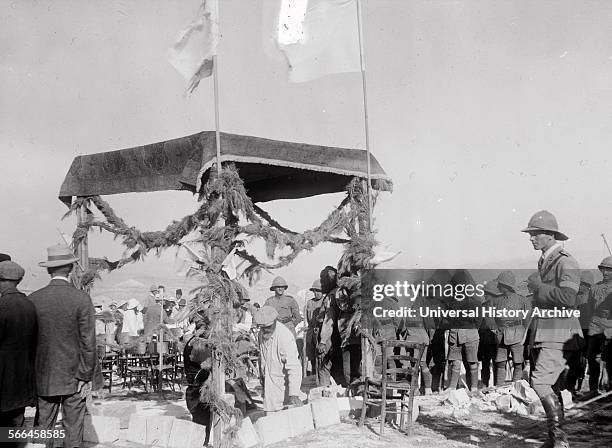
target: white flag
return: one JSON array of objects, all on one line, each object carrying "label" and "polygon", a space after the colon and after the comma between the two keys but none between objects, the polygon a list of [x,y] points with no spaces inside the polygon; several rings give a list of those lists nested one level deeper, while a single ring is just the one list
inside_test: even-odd
[{"label": "white flag", "polygon": [[289,82],[306,82],[329,74],[361,71],[359,40],[359,30],[357,4],[356,0],[282,0],[279,16],[277,41],[280,47],[286,54],[290,66],[289,75]]},{"label": "white flag", "polygon": [[219,36],[217,6],[216,0],[204,0],[194,21],[184,30],[179,34],[176,42],[169,50],[169,61],[175,68],[189,83],[187,89],[191,93],[197,87],[201,79],[211,76],[213,68],[213,57],[216,53]]}]

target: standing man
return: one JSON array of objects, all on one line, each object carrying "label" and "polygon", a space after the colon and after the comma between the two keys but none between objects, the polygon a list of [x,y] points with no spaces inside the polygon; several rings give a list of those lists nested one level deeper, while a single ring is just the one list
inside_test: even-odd
[{"label": "standing man", "polygon": [[[57,245],[47,249],[48,254],[47,261],[38,264],[46,268],[52,280],[49,285],[31,294],[29,298],[35,306],[38,322],[38,341],[35,365],[39,412],[39,426],[43,429],[53,429],[60,407],[62,412],[62,423],[65,430],[64,447],[69,448],[81,446],[86,408],[86,397],[90,390],[96,364],[95,314],[93,304],[88,294],[75,288],[70,284],[69,276],[77,259],[67,245]],[[49,440],[46,445],[52,446],[53,441]]]},{"label": "standing man", "polygon": [[[582,346],[582,333],[578,318],[547,318],[539,317],[534,319],[534,326],[531,336],[534,365],[531,374],[532,387],[540,398],[546,413],[549,438],[545,446],[557,448],[570,447],[566,434],[561,430],[560,425],[564,417],[563,405],[561,399],[565,370],[569,361]],[[577,261],[563,248],[561,242],[569,238],[559,230],[556,218],[549,211],[543,210],[534,214],[529,221],[528,225],[522,232],[528,233],[534,249],[541,251],[542,255],[538,263],[539,278],[535,277],[530,278],[529,290],[533,291],[534,305],[541,309],[562,308],[576,308],[576,299],[580,282],[580,272]]]},{"label": "standing man", "polygon": [[263,386],[263,400],[264,410],[268,413],[282,410],[284,405],[301,406],[302,402],[300,398],[301,394],[302,369],[299,361],[297,349],[293,335],[285,325],[277,325],[278,313],[274,307],[264,306],[253,313],[253,321],[259,328],[258,340],[260,353],[260,380]]},{"label": "standing man", "polygon": [[34,406],[36,401],[34,360],[36,344],[36,312],[33,304],[17,288],[25,273],[24,269],[16,263],[11,261],[2,261],[0,265],[0,414],[0,427],[9,427],[18,428],[23,426],[25,406]]},{"label": "standing man", "polygon": [[[514,370],[512,376],[512,383],[522,379],[523,365],[524,361],[523,357],[524,351],[523,342],[526,330],[524,326],[529,320],[529,318],[524,319],[518,318],[496,317],[495,321],[497,326],[496,339],[498,346],[495,361],[495,385],[504,385],[506,378],[506,367],[509,353],[511,353]],[[516,279],[512,271],[502,271],[497,278],[497,286],[501,295],[492,299],[489,303],[499,310],[526,311],[529,317],[532,308],[524,298],[516,293]]]},{"label": "standing man", "polygon": [[313,284],[310,290],[315,296],[306,303],[305,311],[307,326],[307,330],[305,339],[306,349],[306,355],[311,365],[311,370],[313,374],[318,375],[318,371],[315,371],[317,353],[316,352],[316,348],[319,341],[319,336],[325,315],[325,310],[323,296],[321,289],[321,281],[318,279],[313,282]]},{"label": "standing man", "polygon": [[606,367],[608,371],[609,381],[611,380],[612,368],[612,359],[606,359],[605,353],[606,339],[612,338],[612,316],[610,313],[608,297],[612,294],[612,256],[603,259],[598,267],[603,277],[602,281],[596,285],[590,290],[588,302],[591,317],[589,325],[589,342],[587,355],[589,368],[589,393],[584,399],[591,398],[599,394],[598,390],[600,373],[600,360],[606,360]]},{"label": "standing man", "polygon": [[[479,330],[479,338],[478,357],[482,362],[481,379],[483,386],[488,388],[490,384],[491,372],[491,367],[495,365],[495,360],[497,353],[497,334],[496,336],[497,325],[493,317],[484,317]],[[501,295],[498,286],[497,280],[491,280],[486,282],[484,289],[484,295],[483,308],[487,308],[491,307],[494,300]],[[494,385],[497,387],[499,378],[494,370]]]},{"label": "standing man", "polygon": [[298,305],[295,299],[291,296],[284,294],[288,286],[286,281],[282,277],[278,276],[273,281],[270,290],[274,292],[275,295],[267,299],[264,306],[270,306],[276,309],[278,313],[278,321],[284,324],[291,332],[295,339],[296,333],[295,327],[303,320]]}]

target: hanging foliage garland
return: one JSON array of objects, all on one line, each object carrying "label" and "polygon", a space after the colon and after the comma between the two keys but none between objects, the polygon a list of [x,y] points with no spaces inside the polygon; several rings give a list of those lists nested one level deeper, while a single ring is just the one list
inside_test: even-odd
[{"label": "hanging foliage garland", "polygon": [[[119,260],[111,261],[106,258],[90,258],[89,266],[78,278],[81,287],[91,287],[102,271],[110,272],[142,259],[153,250],[158,256],[163,249],[179,246],[184,238],[196,231],[198,235],[194,241],[204,248],[202,260],[198,261],[199,269],[194,271],[203,285],[194,290],[195,298],[191,303],[189,317],[205,316],[209,322],[214,322],[214,329],[204,338],[198,338],[198,343],[208,346],[213,354],[214,362],[220,362],[230,375],[240,368],[232,328],[235,311],[247,297],[247,292],[237,280],[229,279],[223,270],[223,262],[231,250],[248,264],[242,275],[251,284],[259,279],[262,271],[276,269],[289,265],[300,254],[326,242],[345,245],[338,267],[340,273],[353,274],[369,265],[376,242],[367,222],[368,210],[364,181],[355,177],[347,186],[347,196],[318,227],[299,233],[285,228],[262,209],[253,204],[234,165],[229,163],[219,172],[213,171],[199,194],[199,207],[195,212],[169,224],[164,230],[144,232],[128,224],[118,216],[111,206],[99,196],[79,197],[74,201],[65,217],[83,209],[87,212],[73,234],[73,247],[77,247],[92,229],[110,232],[125,248],[125,255]],[[223,444],[230,446],[241,417],[240,412],[222,399],[212,386],[205,384],[201,390],[201,400],[209,404],[227,425],[223,438]],[[262,261],[245,248],[247,241],[263,239],[268,259],[277,260],[269,263]],[[96,218],[93,212],[94,206],[102,215],[103,219]]]}]

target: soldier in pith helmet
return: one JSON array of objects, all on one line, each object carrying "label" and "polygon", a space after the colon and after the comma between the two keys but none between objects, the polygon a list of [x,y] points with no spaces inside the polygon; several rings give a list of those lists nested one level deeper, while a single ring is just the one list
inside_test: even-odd
[{"label": "soldier in pith helmet", "polygon": [[[531,336],[532,355],[534,362],[531,378],[532,387],[540,398],[546,413],[549,438],[543,447],[556,448],[569,448],[569,443],[567,437],[560,427],[564,418],[563,405],[560,392],[563,387],[563,374],[568,365],[567,361],[577,354],[583,344],[581,327],[577,317],[563,318],[547,318],[537,317]],[[556,219],[552,213],[543,210],[534,214],[529,221],[528,225],[522,232],[528,233],[534,250],[539,250],[542,254],[538,262],[539,278],[532,277],[528,286],[533,293],[534,305],[540,308],[576,308],[580,279],[580,272],[577,261],[564,249],[561,243],[569,238],[560,231]]]}]

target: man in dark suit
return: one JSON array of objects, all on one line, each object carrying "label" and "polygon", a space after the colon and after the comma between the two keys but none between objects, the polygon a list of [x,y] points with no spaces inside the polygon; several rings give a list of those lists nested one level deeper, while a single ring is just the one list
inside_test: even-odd
[{"label": "man in dark suit", "polygon": [[24,422],[24,412],[26,406],[34,406],[36,401],[34,361],[36,342],[36,313],[33,305],[23,293],[19,292],[16,288],[25,273],[24,269],[16,263],[11,261],[2,261],[0,265],[0,414],[0,427],[22,427]]},{"label": "man in dark suit", "polygon": [[[82,445],[84,421],[86,409],[85,399],[90,390],[96,363],[95,311],[89,295],[73,287],[68,279],[76,259],[68,246],[59,245],[48,248],[48,260],[38,264],[46,268],[52,279],[49,285],[31,294],[29,298],[34,303],[38,319],[38,341],[35,366],[39,409],[38,424],[41,428],[50,429],[54,427],[60,406],[62,411],[62,422],[65,430],[64,447],[78,447]],[[53,441],[48,441],[48,447]]]}]

